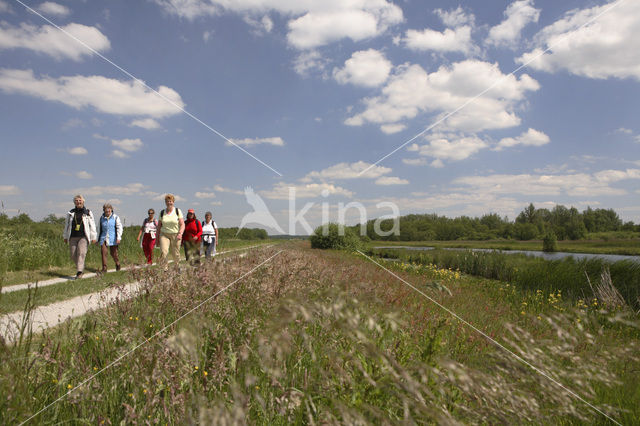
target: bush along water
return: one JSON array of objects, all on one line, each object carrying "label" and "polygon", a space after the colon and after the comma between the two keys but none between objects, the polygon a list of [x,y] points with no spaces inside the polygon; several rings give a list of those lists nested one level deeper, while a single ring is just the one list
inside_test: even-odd
[{"label": "bush along water", "polygon": [[557,238],[555,234],[551,231],[545,235],[545,236],[543,240],[543,251],[546,252],[556,252],[557,250]]},{"label": "bush along water", "polygon": [[362,247],[362,240],[354,230],[335,223],[331,223],[317,227],[314,232],[310,237],[311,247],[319,249],[340,249],[355,250]]},{"label": "bush along water", "polygon": [[402,261],[425,265],[436,265],[440,268],[450,269],[473,275],[512,283],[524,289],[535,291],[541,289],[547,292],[561,290],[566,297],[577,300],[592,292],[589,282],[600,282],[602,271],[608,268],[611,280],[629,306],[634,307],[636,311],[640,308],[640,264],[629,261],[610,263],[600,259],[591,259],[575,260],[571,257],[552,261],[519,254],[505,254],[497,252],[485,252],[442,250],[432,250],[424,253],[396,250],[374,250],[371,254],[389,258],[398,258]]}]

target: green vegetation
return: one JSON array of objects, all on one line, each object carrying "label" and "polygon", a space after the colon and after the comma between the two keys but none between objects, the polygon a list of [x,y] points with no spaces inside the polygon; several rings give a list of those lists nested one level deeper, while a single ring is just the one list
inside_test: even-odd
[{"label": "green vegetation", "polygon": [[[576,208],[557,205],[551,210],[545,209],[537,209],[531,204],[516,217],[513,222],[496,214],[487,214],[479,218],[472,218],[465,216],[452,219],[434,214],[409,215],[400,217],[400,235],[378,236],[374,230],[374,219],[366,224],[367,236],[373,240],[404,241],[421,241],[434,240],[441,241],[464,240],[492,240],[496,239],[525,240],[540,239],[549,232],[553,232],[559,240],[578,240],[588,238],[592,235],[602,233],[616,233],[616,238],[635,238],[637,243],[640,238],[640,226],[630,222],[623,223],[614,209],[595,209],[588,208],[581,213]],[[381,220],[381,229],[386,230],[392,227],[392,219]]]},{"label": "green vegetation", "polygon": [[348,228],[335,223],[330,223],[325,225],[317,227],[314,232],[310,237],[311,247],[317,249],[341,249],[354,250],[362,247],[362,240],[356,232],[351,228]]},{"label": "green vegetation", "polygon": [[[110,307],[46,331],[42,337],[26,336],[16,345],[0,345],[0,423],[15,425],[63,396],[60,401],[31,421],[59,423],[240,423],[265,424],[318,423],[460,423],[607,424],[605,418],[538,373],[531,370],[366,259],[341,252],[306,250],[298,245],[283,245],[284,252],[174,325],[173,321],[277,252],[273,249],[255,250],[243,259],[211,264],[179,274],[152,269],[135,271],[145,285],[141,297],[120,301]],[[386,266],[494,338],[620,422],[628,425],[640,416],[640,395],[633,391],[639,379],[638,330],[622,321],[637,321],[596,308],[591,299],[579,305],[547,292],[524,290],[505,283],[471,277],[435,266],[388,262]],[[111,367],[111,363],[147,339],[151,340]],[[445,285],[451,293],[436,290],[435,282]],[[84,380],[98,373],[92,380],[76,389]]]},{"label": "green vegetation", "polygon": [[[9,219],[5,214],[0,214],[0,286],[27,280],[17,281],[13,278],[11,272],[22,271],[46,271],[45,275],[35,279],[44,279],[59,276],[74,275],[73,264],[70,259],[68,247],[62,239],[64,220],[51,215],[40,222],[34,222],[25,213]],[[237,228],[219,228],[220,243],[217,249],[222,250],[245,244],[250,241],[264,242],[268,237],[265,230],[259,229],[242,229],[239,233]],[[136,239],[139,229],[139,225],[124,227],[122,242],[119,247],[119,255],[123,264],[141,264],[145,263],[142,249]],[[101,256],[99,248],[91,245],[86,258],[86,269],[92,272],[101,268]]]},{"label": "green vegetation", "polygon": [[543,251],[546,252],[556,252],[557,250],[557,238],[555,234],[553,231],[549,231],[545,236],[543,240]]},{"label": "green vegetation", "polygon": [[606,267],[609,268],[612,281],[620,292],[628,305],[640,310],[640,263],[625,261],[609,263],[600,259],[576,260],[569,258],[552,261],[520,254],[506,254],[495,252],[458,251],[448,250],[431,250],[418,253],[412,250],[392,249],[372,249],[370,253],[389,258],[398,258],[404,261],[425,265],[433,264],[441,268],[446,268],[477,276],[503,281],[527,290],[560,291],[567,297],[574,301],[584,297],[591,292],[589,281],[595,281]]}]

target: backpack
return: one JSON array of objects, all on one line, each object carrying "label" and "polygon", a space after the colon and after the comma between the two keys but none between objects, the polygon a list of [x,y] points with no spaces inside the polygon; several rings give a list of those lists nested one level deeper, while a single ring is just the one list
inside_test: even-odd
[{"label": "backpack", "polygon": [[[165,209],[162,209],[160,213],[160,219],[162,220],[163,217],[165,213]],[[179,208],[175,207],[176,213],[178,217],[181,215]]]}]

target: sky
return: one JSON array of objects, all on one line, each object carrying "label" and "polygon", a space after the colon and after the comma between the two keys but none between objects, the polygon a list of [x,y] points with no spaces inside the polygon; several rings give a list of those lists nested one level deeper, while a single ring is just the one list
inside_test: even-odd
[{"label": "sky", "polygon": [[[341,205],[363,205],[367,220],[390,214],[435,213],[452,217],[497,213],[512,219],[529,203],[550,209],[555,205],[615,209],[624,221],[640,221],[640,0],[567,1],[281,0],[163,0],[50,1],[0,0],[0,210],[11,216],[24,212],[38,220],[52,213],[60,216],[73,207],[73,195],[84,194],[87,207],[98,213],[107,201],[128,224],[141,223],[148,208],[162,209],[164,193],[175,193],[179,209],[194,208],[201,219],[209,209],[221,227],[238,226],[253,208],[244,190],[258,195],[284,232],[303,234],[326,218],[337,221]],[[345,216],[346,222],[358,222],[360,211],[352,207]],[[295,207],[288,198],[295,190]]]}]

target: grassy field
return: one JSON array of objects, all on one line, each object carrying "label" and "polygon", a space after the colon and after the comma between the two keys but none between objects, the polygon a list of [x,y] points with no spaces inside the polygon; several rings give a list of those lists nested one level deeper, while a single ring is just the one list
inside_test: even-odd
[{"label": "grassy field", "polygon": [[[499,348],[376,265],[357,254],[312,250],[300,243],[286,243],[279,246],[251,251],[245,258],[205,265],[179,274],[152,269],[136,270],[133,277],[146,283],[141,297],[125,300],[22,341],[16,346],[0,346],[0,424],[12,424],[25,420],[70,391],[74,391],[34,418],[33,422],[110,424],[121,423],[240,423],[277,424],[306,423],[370,423],[609,424],[605,417]],[[466,275],[454,270],[416,263],[383,261],[385,266],[553,378],[622,424],[632,424],[640,420],[640,362],[638,358],[640,338],[637,316],[625,307],[608,307],[609,300],[568,300],[555,290],[521,288],[511,283]],[[211,301],[209,297],[275,254],[271,260]],[[205,305],[173,323],[203,301]],[[113,366],[109,363],[134,350]]]},{"label": "grassy field", "polygon": [[[438,248],[483,248],[499,250],[529,250],[542,251],[542,240],[525,241],[509,240],[489,240],[487,241],[372,241],[370,246],[428,246]],[[562,252],[581,253],[633,255],[636,256],[640,255],[640,237],[635,238],[620,239],[574,240],[558,241],[557,245],[558,251]]]}]

